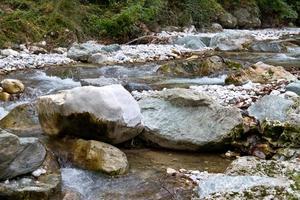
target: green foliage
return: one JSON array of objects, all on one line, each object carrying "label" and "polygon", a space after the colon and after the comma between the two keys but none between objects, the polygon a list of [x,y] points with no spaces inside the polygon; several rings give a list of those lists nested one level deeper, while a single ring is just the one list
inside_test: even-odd
[{"label": "green foliage", "polygon": [[0,0],[0,46],[2,46],[7,42],[17,43],[31,41],[47,40],[60,45],[67,44],[76,40],[83,40],[95,38],[106,38],[108,37],[125,41],[143,34],[147,28],[163,26],[187,26],[193,24],[197,27],[203,27],[217,21],[219,15],[226,11],[230,12],[237,6],[245,6],[258,5],[261,12],[261,19],[271,23],[275,20],[277,25],[284,22],[296,21],[300,24],[300,0],[125,0],[19,0]]},{"label": "green foliage", "polygon": [[190,13],[193,20],[193,24],[197,27],[202,27],[212,22],[217,20],[218,16],[219,15],[224,11],[221,5],[219,4],[214,0],[186,0],[186,6],[187,12],[189,12]]},{"label": "green foliage", "polygon": [[286,1],[282,0],[257,0],[257,3],[263,15],[268,16],[277,16],[281,19],[283,20],[286,19],[297,19],[298,15],[296,11],[294,10],[293,10],[292,6],[287,3]]},{"label": "green foliage", "polygon": [[140,31],[139,27],[140,23],[150,23],[155,20],[156,17],[163,5],[162,1],[158,0],[141,0],[137,1],[133,1],[120,9],[119,13],[113,13],[108,9],[104,14],[100,15],[95,15],[91,16],[88,20],[90,26],[91,26],[94,33],[99,33],[102,35],[108,35],[112,37],[123,37],[130,38],[134,37],[138,35]]}]

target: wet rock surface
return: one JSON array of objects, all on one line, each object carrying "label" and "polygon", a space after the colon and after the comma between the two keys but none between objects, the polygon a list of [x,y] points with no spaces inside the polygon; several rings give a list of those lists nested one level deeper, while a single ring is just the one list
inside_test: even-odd
[{"label": "wet rock surface", "polygon": [[74,139],[70,138],[65,138],[58,141],[56,140],[52,140],[48,142],[58,155],[66,155],[60,158],[66,162],[70,162],[76,166],[88,170],[102,172],[109,175],[120,175],[125,174],[128,170],[129,166],[126,155],[122,151],[115,147],[111,145],[102,142],[91,140]]},{"label": "wet rock surface", "polygon": [[11,111],[3,118],[0,121],[0,127],[7,130],[11,131],[16,134],[20,136],[35,136],[39,135],[42,131],[41,132],[41,127],[38,120],[38,117],[35,103],[29,103],[27,104],[23,104],[16,107]]},{"label": "wet rock surface", "polygon": [[51,152],[47,152],[46,157],[39,170],[44,169],[42,170],[46,172],[36,177],[30,176],[29,174],[18,178],[4,181],[0,182],[0,195],[1,199],[12,200],[22,200],[26,199],[35,200],[52,200],[61,199],[60,195],[61,187],[61,179],[60,168],[54,156]]},{"label": "wet rock surface", "polygon": [[1,170],[0,178],[1,180],[10,179],[20,175],[26,174],[35,170],[42,164],[44,160],[46,155],[46,151],[43,145],[35,138],[20,138],[19,141],[20,145],[15,147],[17,149],[17,153],[12,160],[8,160],[9,164],[3,168]]}]

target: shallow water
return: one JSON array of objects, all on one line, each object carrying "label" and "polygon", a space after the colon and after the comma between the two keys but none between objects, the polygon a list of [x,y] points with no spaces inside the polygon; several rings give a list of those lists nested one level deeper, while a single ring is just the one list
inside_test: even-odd
[{"label": "shallow water", "polygon": [[173,193],[175,189],[177,192],[178,199],[185,199],[186,195],[190,195],[193,191],[186,189],[182,189],[183,186],[172,183],[166,175],[166,169],[170,167],[178,170],[182,168],[196,170],[212,172],[224,172],[225,168],[229,165],[230,161],[225,159],[220,156],[211,154],[188,153],[146,149],[128,150],[123,150],[127,155],[130,165],[130,170],[128,175],[117,177],[110,177],[92,172],[76,168],[68,167],[62,169],[62,174],[63,186],[79,192],[88,200],[101,199],[136,199],[163,199],[170,198],[169,190]]}]

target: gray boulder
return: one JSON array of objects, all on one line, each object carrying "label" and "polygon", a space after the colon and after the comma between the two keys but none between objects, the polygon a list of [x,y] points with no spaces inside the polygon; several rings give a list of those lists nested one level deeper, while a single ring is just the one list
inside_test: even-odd
[{"label": "gray boulder", "polygon": [[145,95],[139,102],[142,112],[145,126],[145,130],[142,136],[145,140],[165,148],[184,150],[212,150],[220,148],[229,143],[232,139],[241,132],[242,118],[239,110],[235,108],[230,108],[224,107],[216,103],[209,97],[204,94],[195,92],[188,89],[170,89],[152,93],[150,96]]},{"label": "gray boulder", "polygon": [[210,43],[210,47],[216,48],[217,50],[224,51],[233,51],[244,50],[246,47],[247,46],[254,41],[254,37],[246,32],[245,33],[241,33],[233,31],[226,31],[228,32],[224,32],[216,34],[211,40]]},{"label": "gray boulder", "polygon": [[281,97],[273,95],[267,95],[263,97],[257,102],[248,108],[249,115],[253,116],[257,119],[262,121],[266,119],[271,120],[286,121],[287,119],[287,112],[289,108],[293,105],[293,101],[291,100],[285,99]]},{"label": "gray boulder", "polygon": [[90,63],[99,64],[108,64],[109,62],[108,57],[102,53],[97,53],[90,55],[90,57],[86,60]]},{"label": "gray boulder", "polygon": [[142,118],[138,104],[134,99],[129,92],[124,89],[121,85],[108,85],[110,86],[98,87],[88,86],[75,88],[70,90],[66,90],[54,95],[43,96],[39,98],[37,104],[39,119],[42,128],[46,134],[51,135],[68,134],[90,139],[100,140],[115,144],[126,141],[136,136],[142,131],[143,127],[141,122]]},{"label": "gray boulder", "polygon": [[16,135],[9,133],[3,130],[1,130],[0,135],[0,167],[1,171],[9,166],[10,162],[16,157],[21,147],[19,139]]},{"label": "gray boulder", "polygon": [[34,177],[29,174],[21,176],[16,179],[12,179],[8,181],[0,181],[0,198],[7,200],[22,200],[26,199],[35,200],[58,199],[60,199],[61,183],[61,176],[59,166],[54,156],[51,152],[47,152],[46,158],[43,163],[37,171],[43,169],[47,173],[40,174],[40,176],[36,176]]},{"label": "gray boulder", "polygon": [[[3,166],[1,166],[0,175],[0,180],[10,179],[20,175],[26,174],[30,172],[32,172],[42,165],[46,155],[46,151],[43,145],[35,138],[20,138],[18,143],[17,141],[13,142],[17,144],[18,145],[14,146],[17,152],[7,154],[10,156],[5,155],[8,160],[5,162],[9,161],[9,164],[7,164]],[[7,149],[9,151],[12,147],[13,146],[8,146],[4,149]],[[11,142],[10,145],[14,145]]]},{"label": "gray boulder", "polygon": [[300,115],[299,98],[293,99],[294,100],[284,99],[283,97],[272,95],[265,96],[248,108],[248,113],[260,121],[260,129],[264,137],[268,139],[271,144],[277,147],[291,147],[300,148]]},{"label": "gray boulder", "polygon": [[102,51],[102,49],[103,45],[100,45],[98,44],[94,41],[88,41],[88,42],[80,44],[76,43],[74,43],[68,51],[67,54],[68,57],[74,60],[86,62],[91,55]]},{"label": "gray boulder", "polygon": [[293,82],[287,85],[286,88],[287,91],[291,91],[296,93],[296,94],[300,95],[300,81],[295,81],[297,82]]},{"label": "gray boulder", "polygon": [[181,45],[185,47],[186,48],[195,49],[193,50],[202,49],[207,46],[201,41],[201,37],[195,36],[184,36],[186,37],[177,38],[179,39],[175,40],[174,44]]}]

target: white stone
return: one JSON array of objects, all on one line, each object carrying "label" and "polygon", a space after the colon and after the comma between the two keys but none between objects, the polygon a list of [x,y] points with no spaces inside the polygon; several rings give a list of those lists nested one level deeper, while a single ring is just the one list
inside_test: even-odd
[{"label": "white stone", "polygon": [[3,49],[5,50],[1,50],[0,53],[1,55],[6,56],[17,56],[20,54],[16,51],[11,49]]},{"label": "white stone", "polygon": [[44,174],[46,174],[47,171],[45,169],[41,168],[38,169],[32,172],[32,174],[34,177],[38,177]]}]

